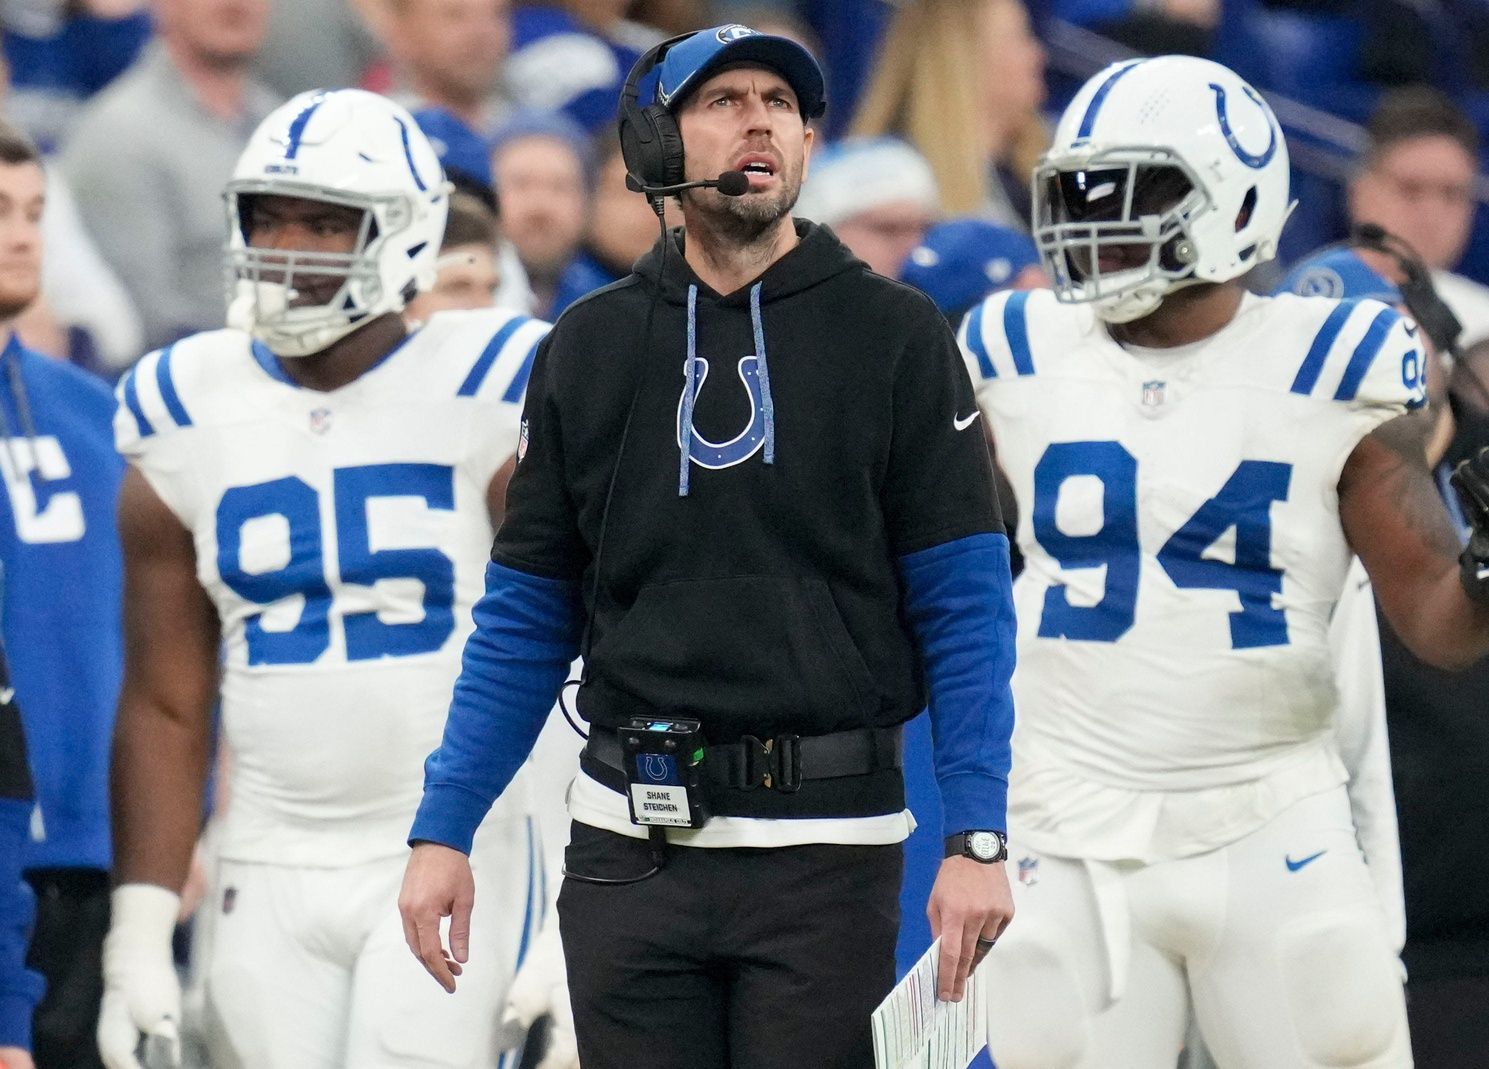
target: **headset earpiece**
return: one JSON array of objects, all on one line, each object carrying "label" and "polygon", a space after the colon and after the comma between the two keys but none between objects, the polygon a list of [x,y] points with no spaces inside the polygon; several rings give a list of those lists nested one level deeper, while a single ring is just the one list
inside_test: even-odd
[{"label": "headset earpiece", "polygon": [[683,148],[681,133],[676,120],[664,105],[657,102],[641,108],[638,104],[640,81],[660,64],[666,53],[672,46],[694,35],[688,32],[660,43],[638,59],[627,78],[621,94],[618,128],[622,157],[626,166],[628,188],[641,193],[643,187],[657,187],[678,184],[684,181]]}]

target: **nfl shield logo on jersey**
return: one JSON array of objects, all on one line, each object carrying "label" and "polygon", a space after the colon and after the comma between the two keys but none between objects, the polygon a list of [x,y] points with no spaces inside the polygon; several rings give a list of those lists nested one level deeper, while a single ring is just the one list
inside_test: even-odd
[{"label": "nfl shield logo on jersey", "polygon": [[330,430],[332,419],[332,413],[328,408],[320,407],[311,411],[309,415],[309,425],[312,432],[318,435],[323,435]]},{"label": "nfl shield logo on jersey", "polygon": [[1164,403],[1165,381],[1151,380],[1142,383],[1142,404],[1149,407],[1155,407]]},{"label": "nfl shield logo on jersey", "polygon": [[1039,880],[1039,858],[1025,857],[1018,860],[1017,873],[1017,880],[1026,886],[1034,886]]}]

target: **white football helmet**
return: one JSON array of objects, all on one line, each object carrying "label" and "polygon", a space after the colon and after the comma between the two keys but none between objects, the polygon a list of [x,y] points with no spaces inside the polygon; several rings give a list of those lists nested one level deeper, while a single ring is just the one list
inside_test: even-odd
[{"label": "white football helmet", "polygon": [[1276,255],[1280,233],[1289,213],[1289,158],[1281,129],[1271,109],[1249,84],[1221,64],[1183,55],[1118,62],[1092,77],[1075,96],[1058,123],[1051,146],[1034,173],[1034,236],[1061,301],[1093,304],[1099,318],[1112,323],[1129,322],[1153,311],[1166,294],[1189,284],[1230,280]]},{"label": "white football helmet", "polygon": [[[414,293],[432,287],[448,209],[447,186],[437,155],[407,110],[383,96],[357,89],[315,90],[297,95],[266,118],[251,137],[225,190],[229,227],[226,252],[229,293],[228,325],[251,333],[279,357],[301,357],[317,352],[384,312],[399,312]],[[264,195],[310,199],[358,209],[364,214],[355,248],[348,254],[257,248],[248,245],[247,229],[253,198]],[[296,279],[341,278],[343,283],[328,301],[297,290]]]}]

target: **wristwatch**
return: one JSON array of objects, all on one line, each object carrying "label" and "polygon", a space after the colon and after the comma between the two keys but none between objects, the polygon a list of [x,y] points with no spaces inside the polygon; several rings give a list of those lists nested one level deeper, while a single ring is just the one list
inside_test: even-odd
[{"label": "wristwatch", "polygon": [[946,837],[944,857],[964,856],[980,863],[989,864],[1004,861],[1007,857],[1007,839],[1004,833],[994,830],[970,830]]}]

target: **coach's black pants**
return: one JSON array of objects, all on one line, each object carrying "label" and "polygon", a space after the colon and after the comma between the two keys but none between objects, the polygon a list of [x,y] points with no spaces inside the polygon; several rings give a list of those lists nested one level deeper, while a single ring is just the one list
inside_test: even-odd
[{"label": "coach's black pants", "polygon": [[103,987],[101,963],[102,944],[110,923],[110,886],[107,872],[90,869],[46,869],[29,871],[26,875],[36,895],[36,920],[26,965],[44,976],[48,988],[33,1017],[34,1062],[39,1069],[103,1069],[95,1036]]},{"label": "coach's black pants", "polygon": [[1489,1064],[1489,976],[1437,976],[1429,979],[1410,978],[1407,987],[1407,1003],[1414,1060],[1417,1069],[1482,1069]]},{"label": "coach's black pants", "polygon": [[[870,1015],[893,985],[902,853],[900,846],[812,845],[772,849],[718,849],[669,847],[663,871],[637,883],[607,887],[565,878],[558,904],[581,1063],[594,1069],[873,1069]],[[647,840],[632,839],[575,822],[566,860],[567,872],[606,878],[632,877],[652,867]]]}]

